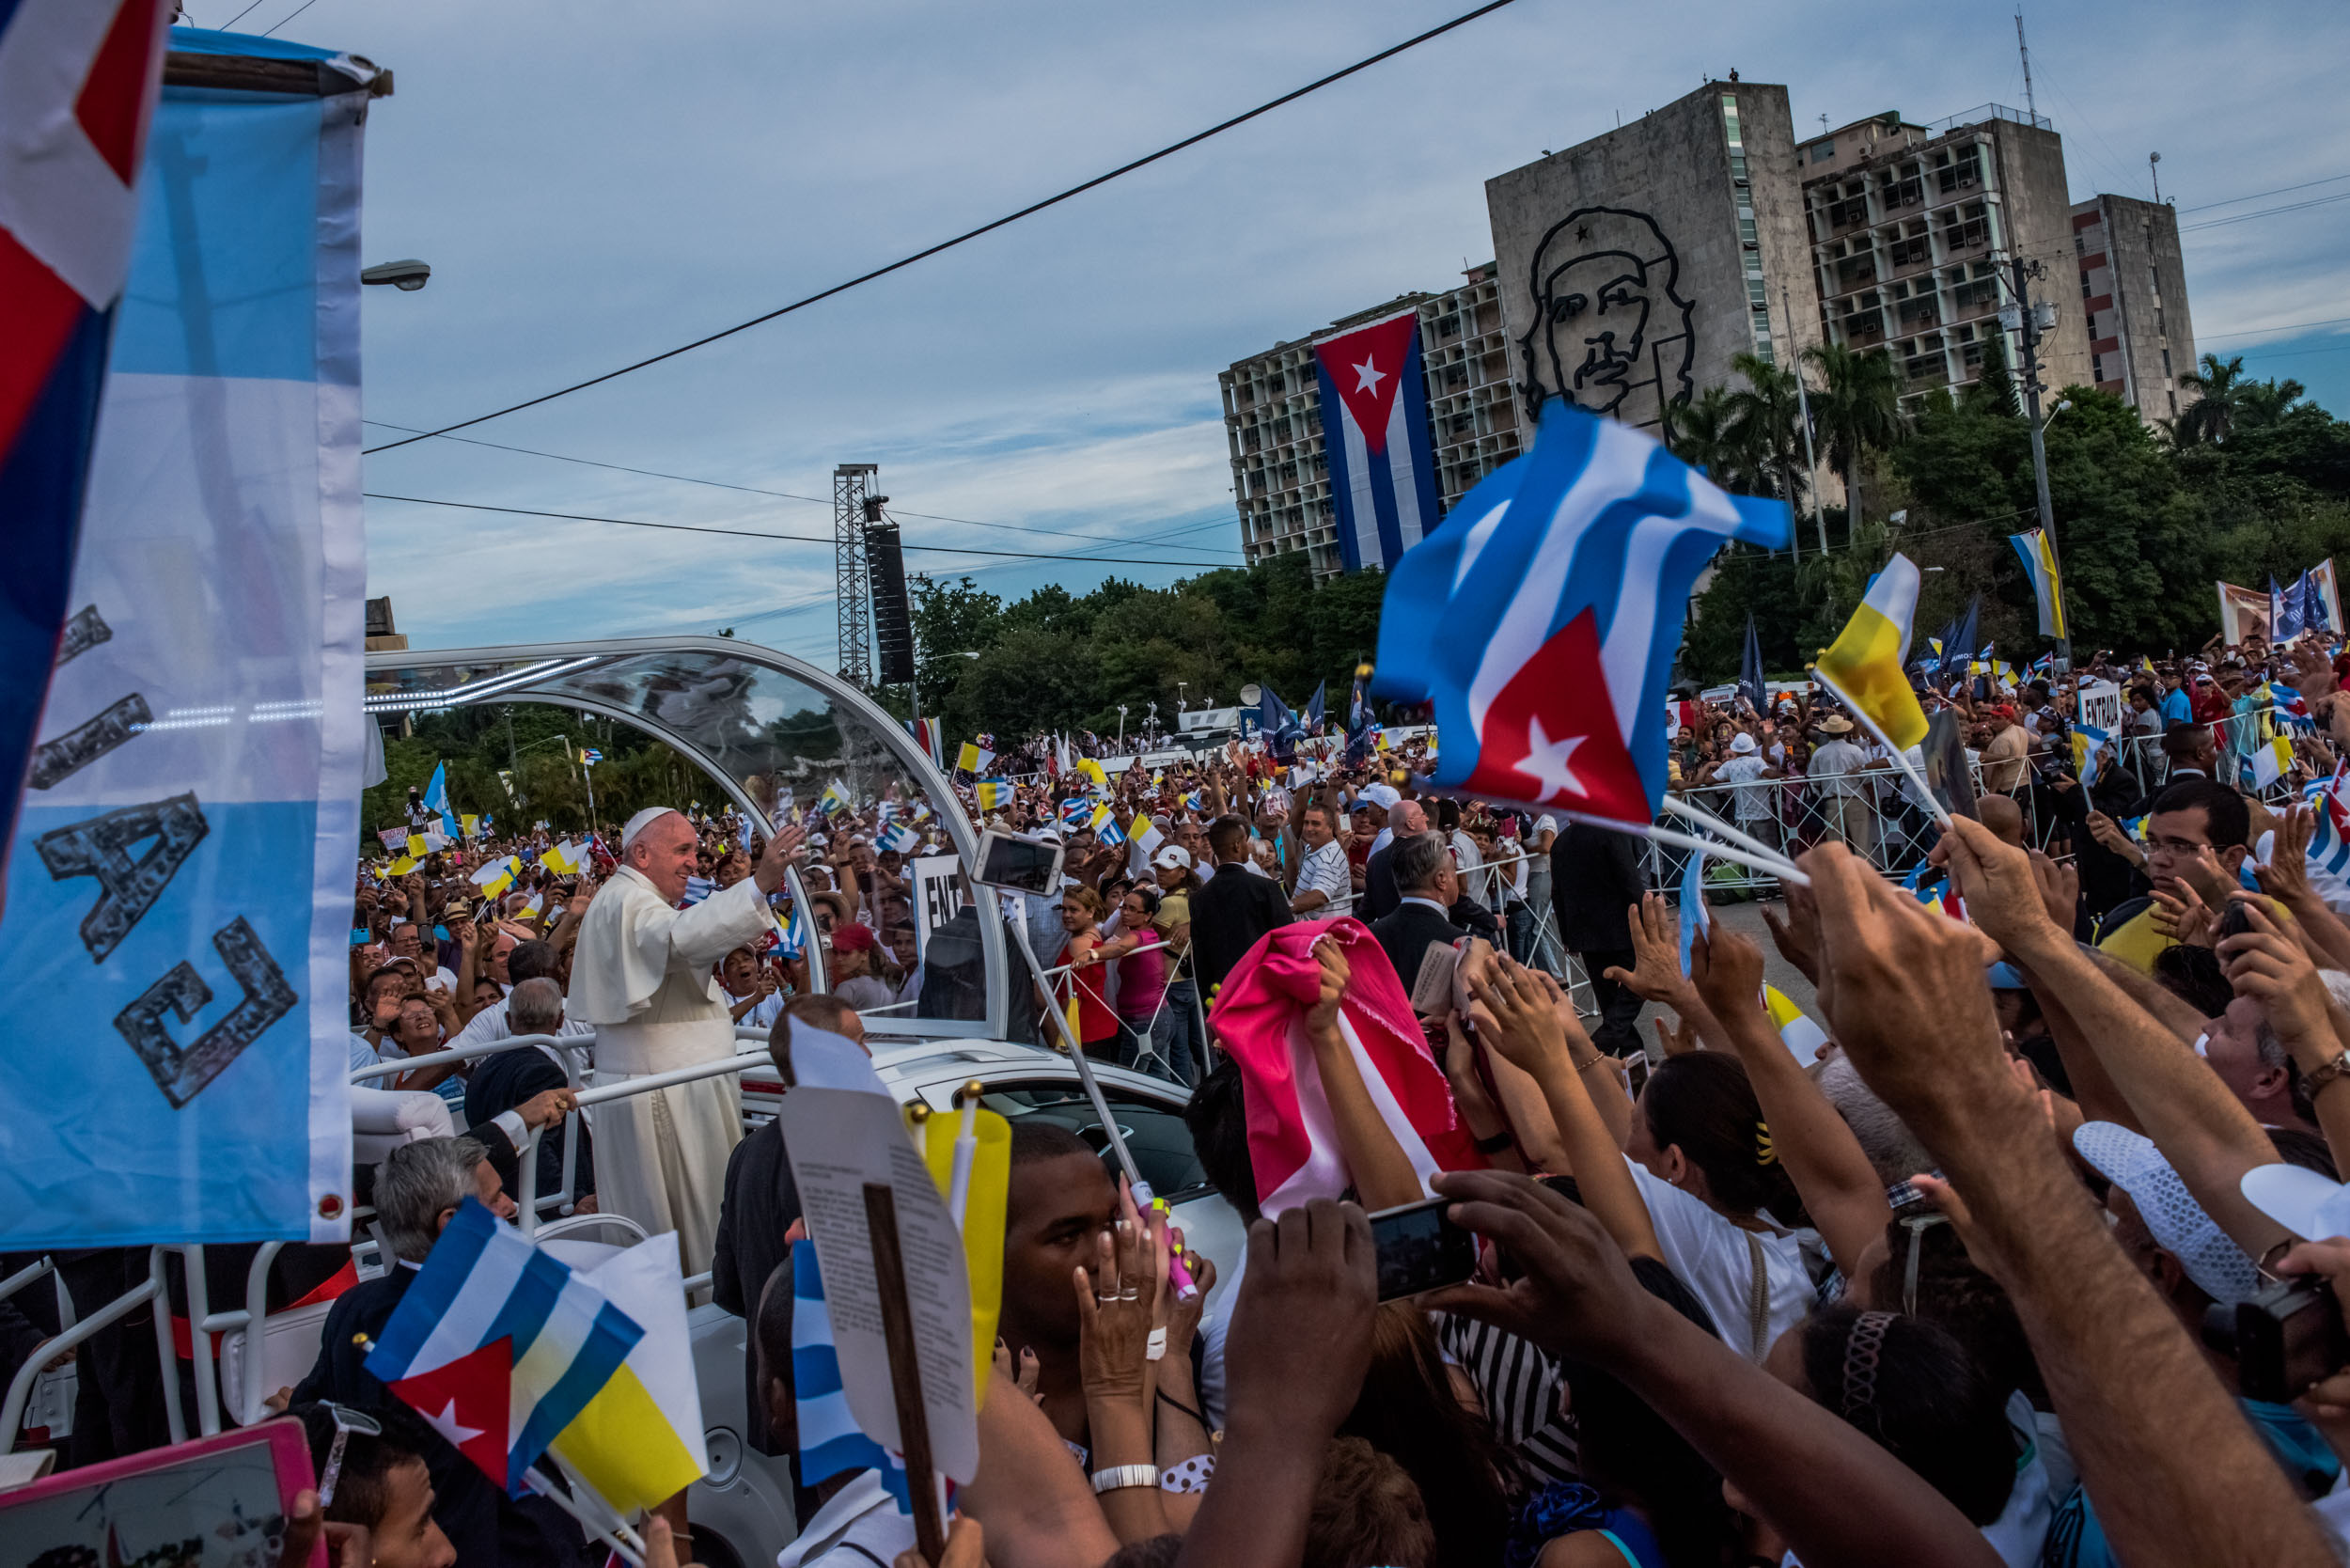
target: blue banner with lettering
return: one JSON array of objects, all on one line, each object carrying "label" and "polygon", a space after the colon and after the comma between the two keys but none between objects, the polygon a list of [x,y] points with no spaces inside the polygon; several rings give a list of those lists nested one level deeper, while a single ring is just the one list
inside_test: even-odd
[{"label": "blue banner with lettering", "polygon": [[319,61],[326,70],[287,72],[287,92],[165,86],[146,147],[128,281],[115,325],[62,642],[10,850],[0,933],[0,996],[8,998],[10,1048],[0,1068],[0,1248],[347,1236],[351,1151],[347,1071],[348,955],[361,760],[365,558],[359,487],[358,228],[361,130],[373,67],[306,46],[176,28],[175,53]]}]

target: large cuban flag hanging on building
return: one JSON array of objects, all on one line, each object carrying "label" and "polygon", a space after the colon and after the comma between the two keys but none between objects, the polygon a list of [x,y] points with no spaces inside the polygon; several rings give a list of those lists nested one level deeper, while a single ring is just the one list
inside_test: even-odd
[{"label": "large cuban flag hanging on building", "polygon": [[1434,780],[1441,787],[1626,823],[1650,823],[1668,778],[1665,729],[1655,723],[1682,640],[1687,598],[1697,576],[1726,539],[1775,549],[1787,546],[1792,523],[1784,503],[1728,495],[1641,431],[1555,400],[1543,406],[1534,450],[1491,474],[1458,503],[1449,522],[1395,565],[1385,595],[1373,692],[1402,702],[1433,702],[1444,743]]},{"label": "large cuban flag hanging on building", "polygon": [[1439,515],[1416,308],[1316,341],[1322,416],[1342,563],[1350,572],[1369,566],[1390,567],[1437,525]]},{"label": "large cuban flag hanging on building", "polygon": [[[67,603],[70,609],[12,839],[0,925],[0,996],[8,999],[11,1050],[0,1074],[0,1249],[260,1238],[339,1240],[348,1234],[350,1125],[346,1090],[348,949],[360,765],[365,565],[359,484],[359,130],[375,71],[361,61],[275,40],[173,29],[173,62],[145,149],[126,286],[117,314]],[[284,89],[177,85],[207,76]],[[15,108],[11,79],[0,81],[0,119]]]}]

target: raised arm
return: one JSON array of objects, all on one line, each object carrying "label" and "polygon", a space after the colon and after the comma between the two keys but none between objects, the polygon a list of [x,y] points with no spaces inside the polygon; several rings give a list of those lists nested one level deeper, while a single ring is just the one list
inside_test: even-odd
[{"label": "raised arm", "polygon": [[[2013,1298],[2116,1560],[2144,1568],[2329,1563],[2332,1558],[2287,1482],[2168,1306],[2126,1256],[2047,1135],[2037,1098],[2017,1082],[2005,1064],[1977,940],[1956,923],[1934,916],[1837,844],[1803,857],[1821,906],[1825,959],[1837,974],[1833,1024],[1861,1076],[1926,1144],[1971,1216],[1969,1250]],[[2013,902],[2030,880],[2024,858],[1970,820],[1958,820],[1952,858],[1977,918],[1982,894]],[[1997,886],[1983,877],[1983,856],[1992,856]],[[2104,982],[2085,964],[2084,982]],[[2042,937],[2039,953],[2060,945]]]},{"label": "raised arm", "polygon": [[1857,1277],[1863,1249],[1885,1235],[1892,1215],[1883,1184],[1851,1129],[1780,1038],[1759,1003],[1763,965],[1760,949],[1726,925],[1715,923],[1709,935],[1700,933],[1693,947],[1692,979],[1746,1068],[1777,1152],[1836,1263],[1848,1278]]},{"label": "raised arm", "polygon": [[1498,954],[1492,967],[1475,981],[1474,996],[1484,1014],[1478,1027],[1496,1050],[1533,1076],[1556,1124],[1584,1203],[1626,1255],[1662,1259],[1652,1219],[1623,1154],[1622,1140],[1603,1119],[1586,1080],[1606,1076],[1614,1094],[1613,1064],[1592,1044],[1576,1021],[1561,1015],[1533,973]]},{"label": "raised arm", "polygon": [[[2299,945],[2257,902],[2244,899],[2252,930],[2224,939],[2220,944],[2229,980],[2239,995],[2252,996],[2306,1079],[2342,1058],[2350,1018],[2333,999]],[[2330,1074],[2316,1086],[2312,1102],[2316,1119],[2338,1162],[2350,1152],[2350,1097],[2332,1092],[2340,1078]]]},{"label": "raised arm", "polygon": [[1645,1292],[1594,1215],[1523,1178],[1489,1171],[1447,1173],[1436,1180],[1456,1222],[1497,1242],[1526,1272],[1507,1288],[1473,1284],[1439,1294],[1428,1305],[1494,1324],[1553,1352],[1606,1367],[1675,1428],[1753,1504],[1808,1568],[1994,1568],[2000,1559],[1958,1510],[1885,1449]]},{"label": "raised arm", "polygon": [[1960,818],[1944,843],[1971,919],[2028,971],[2037,993],[2057,998],[2149,1137],[2156,1143],[2213,1220],[2252,1257],[2259,1258],[2287,1233],[2240,1195],[2243,1171],[2278,1159],[2259,1125],[2203,1060],[2121,990],[2050,917],[2029,857],[1978,824]]},{"label": "raised arm", "polygon": [[1342,1155],[1365,1208],[1376,1210],[1421,1201],[1426,1196],[1418,1175],[1372,1101],[1354,1054],[1340,1027],[1340,1003],[1349,977],[1349,965],[1337,941],[1326,937],[1317,940],[1313,949],[1322,968],[1320,997],[1307,1017],[1307,1030]]}]

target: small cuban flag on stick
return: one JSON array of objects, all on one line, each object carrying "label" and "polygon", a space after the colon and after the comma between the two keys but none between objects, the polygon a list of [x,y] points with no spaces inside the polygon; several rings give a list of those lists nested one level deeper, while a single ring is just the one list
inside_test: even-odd
[{"label": "small cuban flag on stick", "polygon": [[1105,804],[1097,808],[1089,822],[1101,845],[1115,847],[1127,842],[1127,836],[1118,823],[1110,808]]},{"label": "small cuban flag on stick", "polygon": [[908,822],[893,822],[883,830],[878,840],[879,849],[885,852],[894,852],[902,855],[910,853],[920,844],[920,833]]},{"label": "small cuban flag on stick", "polygon": [[1089,826],[1094,815],[1094,803],[1087,797],[1077,796],[1062,801],[1059,808],[1060,825],[1065,832],[1073,833]]},{"label": "small cuban flag on stick", "polygon": [[1436,761],[1433,783],[1441,790],[1542,808],[1574,819],[1751,864],[1792,881],[1802,877],[1790,861],[1706,819],[1729,842],[1712,844],[1653,824],[1669,776],[1665,734],[1652,718],[1663,709],[1694,580],[1726,540],[1783,549],[1792,530],[1785,503],[1730,496],[1639,431],[1556,400],[1544,405],[1534,450],[1496,470],[1462,499],[1445,524],[1394,563],[1385,595],[1372,693],[1402,703],[1434,703],[1435,727],[1455,738]]}]

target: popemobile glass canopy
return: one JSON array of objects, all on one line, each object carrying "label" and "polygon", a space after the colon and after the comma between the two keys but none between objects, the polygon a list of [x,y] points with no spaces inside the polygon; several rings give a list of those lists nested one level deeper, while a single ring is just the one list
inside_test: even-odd
[{"label": "popemobile glass canopy", "polygon": [[[926,802],[946,830],[966,870],[974,863],[977,837],[945,777],[898,720],[841,679],[792,656],[733,638],[663,637],[368,653],[365,708],[371,717],[478,703],[539,702],[602,715],[634,726],[696,761],[763,830],[780,798],[811,808],[830,781],[839,779],[861,808],[895,784],[899,800]],[[985,966],[985,1008],[929,1000],[909,1018],[869,1020],[892,1031],[1004,1035],[1008,992],[1005,942],[997,920],[977,919],[974,923]]]}]

